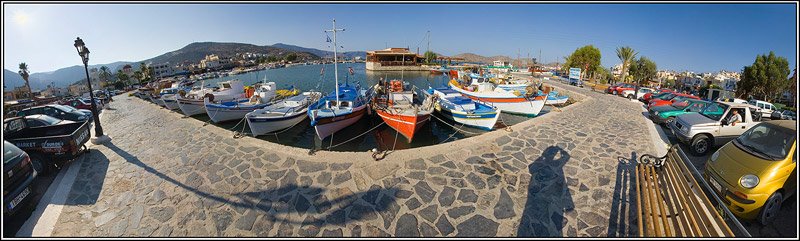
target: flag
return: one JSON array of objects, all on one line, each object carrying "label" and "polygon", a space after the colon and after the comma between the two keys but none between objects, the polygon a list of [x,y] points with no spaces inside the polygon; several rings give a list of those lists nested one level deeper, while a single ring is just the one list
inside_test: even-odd
[{"label": "flag", "polygon": [[349,67],[349,73],[352,75],[354,75],[354,71],[352,67]]},{"label": "flag", "polygon": [[329,36],[326,35],[326,42],[332,42]]}]

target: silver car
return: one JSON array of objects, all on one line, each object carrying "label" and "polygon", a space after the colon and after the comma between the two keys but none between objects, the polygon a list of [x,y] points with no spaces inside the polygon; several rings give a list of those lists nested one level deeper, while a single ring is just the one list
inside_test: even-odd
[{"label": "silver car", "polygon": [[796,120],[796,113],[792,111],[788,110],[783,110],[779,111],[773,111],[771,115],[770,114],[770,119],[775,120]]}]

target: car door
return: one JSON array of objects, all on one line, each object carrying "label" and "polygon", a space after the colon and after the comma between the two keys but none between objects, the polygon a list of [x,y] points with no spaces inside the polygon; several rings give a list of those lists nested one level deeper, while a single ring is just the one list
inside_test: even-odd
[{"label": "car door", "polygon": [[753,123],[745,123],[746,117],[746,113],[744,108],[730,108],[724,116],[725,120],[731,115],[732,109],[736,109],[739,113],[741,118],[742,118],[740,122],[733,125],[728,124],[726,125],[720,126],[719,130],[719,135],[716,139],[720,141],[715,144],[721,145],[737,137],[747,130],[747,126]]}]

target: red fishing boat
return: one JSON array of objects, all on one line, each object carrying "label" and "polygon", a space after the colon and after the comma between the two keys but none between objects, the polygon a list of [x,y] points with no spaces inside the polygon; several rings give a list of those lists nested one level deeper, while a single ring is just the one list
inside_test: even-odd
[{"label": "red fishing boat", "polygon": [[388,83],[379,83],[375,88],[375,92],[373,104],[373,108],[378,115],[384,120],[384,122],[406,138],[409,143],[413,140],[414,134],[428,121],[433,110],[435,96],[430,96],[420,103],[416,102],[416,95],[412,88],[405,88],[403,82],[399,80],[393,80]]}]

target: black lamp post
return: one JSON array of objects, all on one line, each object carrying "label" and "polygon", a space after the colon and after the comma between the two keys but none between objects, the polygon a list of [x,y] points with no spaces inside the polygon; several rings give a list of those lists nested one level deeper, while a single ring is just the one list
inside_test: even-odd
[{"label": "black lamp post", "polygon": [[74,45],[79,55],[82,59],[85,69],[89,91],[90,91],[90,95],[93,118],[95,123],[95,136],[90,140],[94,144],[101,144],[106,142],[110,140],[109,137],[104,135],[102,127],[100,122],[92,87],[91,82],[88,71],[88,66],[89,54],[90,52],[82,40],[79,37],[75,40]]}]

